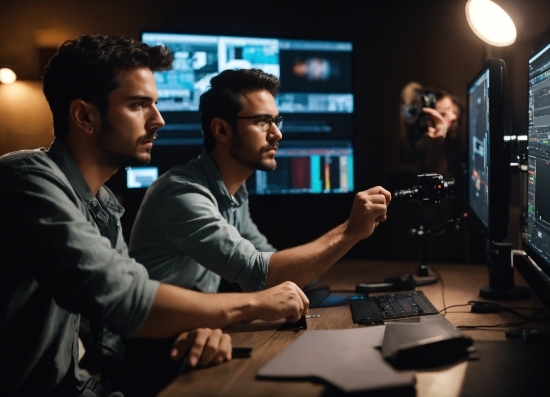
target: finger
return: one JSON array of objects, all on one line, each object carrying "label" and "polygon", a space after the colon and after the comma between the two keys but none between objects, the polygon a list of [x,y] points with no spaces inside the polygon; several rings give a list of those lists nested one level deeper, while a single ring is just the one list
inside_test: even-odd
[{"label": "finger", "polygon": [[302,308],[300,316],[306,315],[308,313],[309,305],[309,300],[303,291],[298,287],[296,287],[298,293],[303,305],[303,310]]},{"label": "finger", "polygon": [[175,342],[173,344],[170,356],[174,360],[178,360],[182,358],[187,352],[191,347],[194,341],[195,336],[194,332],[185,332],[179,335]]},{"label": "finger", "polygon": [[425,108],[427,107],[423,108],[422,107],[423,112],[424,112],[430,115],[434,121],[439,122],[444,122],[444,119],[442,115],[437,110],[430,108]]},{"label": "finger", "polygon": [[292,296],[293,299],[289,302],[288,308],[290,311],[286,317],[285,315],[285,319],[290,322],[295,322],[299,320],[304,307],[303,303],[301,298],[299,298],[299,294],[296,291],[296,289],[294,289]]},{"label": "finger", "polygon": [[384,195],[380,194],[372,194],[366,197],[366,201],[376,204],[385,204],[386,202],[386,198]]},{"label": "finger", "polygon": [[371,195],[375,196],[376,195],[382,195],[385,199],[386,203],[387,202],[391,201],[391,193],[387,190],[384,188],[380,186],[376,186],[367,190],[366,192],[369,196]]},{"label": "finger", "polygon": [[367,211],[366,215],[368,215],[370,220],[371,219],[374,221],[378,220],[377,219],[377,218],[385,216],[387,213],[387,205],[385,204],[377,204],[371,203]]},{"label": "finger", "polygon": [[187,362],[187,366],[190,368],[194,368],[197,364],[202,354],[211,330],[207,329],[197,329],[196,336],[193,343],[191,348],[190,348],[188,357]]},{"label": "finger", "polygon": [[376,224],[377,227],[378,223],[383,222],[387,220],[387,215],[383,215],[376,217],[374,220],[374,221]]},{"label": "finger", "polygon": [[231,339],[230,335],[226,334],[222,334],[220,340],[220,341],[216,355],[212,361],[211,364],[217,365],[225,361],[230,361],[232,358],[232,346]]},{"label": "finger", "polygon": [[203,367],[209,365],[213,361],[217,354],[220,345],[220,341],[222,336],[222,332],[219,328],[211,331],[198,362],[197,366]]}]

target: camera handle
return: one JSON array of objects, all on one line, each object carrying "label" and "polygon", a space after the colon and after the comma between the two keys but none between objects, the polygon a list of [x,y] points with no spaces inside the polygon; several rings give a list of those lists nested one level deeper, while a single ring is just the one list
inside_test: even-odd
[{"label": "camera handle", "polygon": [[421,225],[417,228],[413,228],[409,229],[409,233],[421,239],[421,263],[417,271],[417,275],[422,277],[429,276],[429,266],[427,265],[428,247],[428,238],[433,235],[439,235],[443,233],[448,230],[452,229],[459,230],[461,219],[467,215],[465,213],[462,217],[454,218],[449,219],[443,223],[431,229],[424,229],[423,225]]}]

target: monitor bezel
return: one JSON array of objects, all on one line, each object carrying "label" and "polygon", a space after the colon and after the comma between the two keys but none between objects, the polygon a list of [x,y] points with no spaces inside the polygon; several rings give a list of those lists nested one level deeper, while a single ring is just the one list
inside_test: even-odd
[{"label": "monitor bezel", "polygon": [[[514,262],[541,302],[550,307],[550,261],[548,261],[532,246],[526,241],[527,231],[522,232],[522,247],[527,257]],[[527,63],[528,70],[531,63],[542,54],[546,51],[550,51],[550,40],[548,40],[535,49],[528,58]],[[528,139],[526,160],[528,161],[529,157],[529,123],[527,129]],[[527,101],[525,109],[529,115],[529,101]],[[527,84],[527,91],[529,91],[529,83]],[[529,97],[529,92],[527,92],[527,97]],[[529,79],[529,71],[527,77]],[[527,227],[527,223],[523,226]],[[526,217],[525,222],[528,222]]]},{"label": "monitor bezel", "polygon": [[471,180],[470,155],[472,141],[470,137],[469,122],[470,111],[468,106],[468,205],[469,211],[472,215],[473,222],[482,230],[486,240],[493,242],[501,242],[506,239],[508,233],[511,171],[510,173],[510,146],[505,140],[509,126],[506,120],[505,104],[506,100],[506,81],[505,64],[502,59],[490,58],[467,86],[468,98],[470,90],[484,73],[489,72],[489,130],[488,142],[489,148],[488,153],[489,157],[488,194],[488,220],[487,225],[471,206],[470,199]]}]

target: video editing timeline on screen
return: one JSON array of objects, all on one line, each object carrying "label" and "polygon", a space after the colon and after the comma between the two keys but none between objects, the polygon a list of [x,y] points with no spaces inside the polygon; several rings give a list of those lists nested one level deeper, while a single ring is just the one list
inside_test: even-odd
[{"label": "video editing timeline on screen", "polygon": [[489,72],[487,71],[471,86],[469,94],[469,130],[474,133],[470,135],[472,142],[470,142],[471,148],[469,161],[471,173],[470,178],[470,196],[469,201],[472,208],[486,226],[489,221],[488,202],[489,198],[488,187],[488,158],[487,158],[489,122],[488,113],[489,109],[488,102]]},{"label": "video editing timeline on screen", "polygon": [[550,208],[548,204],[550,200],[550,146],[549,142],[550,132],[550,47],[542,52],[539,57],[532,59],[529,65],[529,108],[528,115],[529,119],[528,142],[528,173],[527,204],[528,208],[527,231],[526,242],[544,258],[550,262]]}]

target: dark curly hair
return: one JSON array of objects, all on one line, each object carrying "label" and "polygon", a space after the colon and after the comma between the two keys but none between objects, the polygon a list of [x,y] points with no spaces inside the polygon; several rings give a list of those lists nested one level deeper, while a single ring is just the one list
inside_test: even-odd
[{"label": "dark curly hair", "polygon": [[150,46],[127,37],[98,35],[84,35],[77,38],[64,42],[45,67],[43,77],[43,90],[53,115],[55,136],[62,140],[66,137],[69,131],[69,104],[77,98],[94,104],[102,114],[106,114],[109,93],[120,86],[120,77],[122,73],[137,67],[146,67],[153,71],[165,70],[171,67],[173,55],[168,49],[162,46]]},{"label": "dark curly hair", "polygon": [[210,84],[210,89],[201,95],[199,108],[204,138],[204,146],[207,151],[213,151],[216,142],[210,127],[210,122],[214,117],[218,117],[228,122],[234,128],[236,128],[236,116],[244,107],[241,95],[244,91],[251,90],[267,90],[273,97],[277,96],[280,85],[279,79],[275,76],[264,72],[258,69],[242,69],[238,70],[226,70],[211,79]]}]

